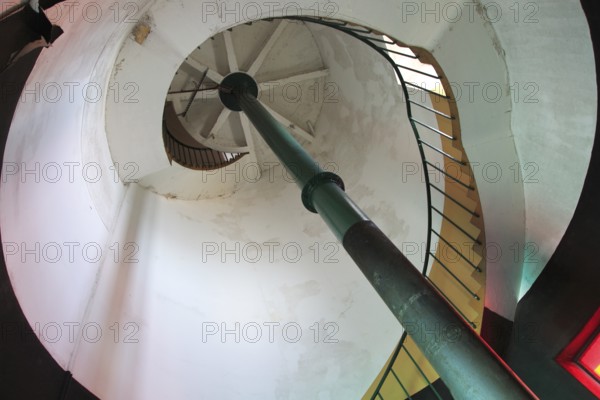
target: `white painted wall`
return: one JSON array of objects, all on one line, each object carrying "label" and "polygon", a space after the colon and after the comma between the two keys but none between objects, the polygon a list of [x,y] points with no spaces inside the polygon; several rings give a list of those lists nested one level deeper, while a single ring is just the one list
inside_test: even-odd
[{"label": "white painted wall", "polygon": [[413,45],[421,45],[432,52],[452,84],[458,103],[464,146],[474,169],[482,204],[488,246],[486,294],[486,307],[508,318],[512,318],[517,302],[541,272],[561,239],[572,216],[579,198],[589,162],[595,130],[597,97],[593,53],[586,19],[578,1],[541,0],[523,3],[506,0],[465,3],[449,2],[445,4],[439,2],[401,3],[399,17],[410,26],[421,23],[422,28],[436,23],[432,35],[413,39],[410,32],[398,37]]},{"label": "white painted wall", "polygon": [[[186,171],[175,166],[165,184],[184,181],[198,188],[220,186],[236,188],[227,197],[190,202],[168,199],[135,188],[126,204],[132,204],[142,217],[126,224],[128,239],[140,244],[139,262],[129,266],[111,266],[103,273],[96,298],[118,299],[110,303],[96,300],[88,321],[139,323],[139,343],[113,343],[112,337],[100,344],[83,342],[73,370],[77,378],[104,397],[111,398],[125,392],[131,398],[204,395],[231,398],[245,396],[267,398],[359,398],[377,374],[400,335],[400,327],[317,216],[307,213],[301,206],[298,190],[279,166],[263,174],[261,181],[252,183],[244,164],[209,174],[212,184],[201,179],[206,173]],[[417,265],[421,265],[426,235],[426,192],[420,174],[407,176],[403,183],[401,161],[413,166],[419,163],[417,146],[405,115],[405,107],[390,67],[376,59],[369,48],[335,32],[315,26],[313,33],[320,46],[326,64],[334,64],[328,80],[341,88],[316,122],[317,139],[308,147],[325,168],[337,170],[345,179],[350,194],[397,243],[411,252],[408,257]],[[278,336],[273,343],[257,342],[209,336],[204,344],[201,331],[209,325],[227,323],[230,329],[237,322],[242,326],[257,323],[266,332],[267,323],[296,323],[304,329],[304,339],[295,345]],[[315,343],[309,329],[315,323],[339,327],[337,343]],[[136,377],[98,374],[98,367],[142,365]],[[299,262],[289,262],[282,250],[292,251],[298,246],[304,255]],[[143,110],[148,102],[161,102],[160,98],[144,97],[140,104],[130,108],[130,118],[136,118],[135,109]],[[134,57],[134,68],[122,62],[119,71],[138,70],[148,60]],[[263,257],[256,263],[248,262],[251,257],[256,243],[260,245]],[[349,63],[343,67],[334,63],[337,50],[345,53]],[[131,126],[111,132],[112,137],[125,139]],[[237,247],[242,251],[238,261],[223,251]],[[268,244],[275,245],[275,260],[268,260]],[[396,87],[382,96],[378,94],[388,87]],[[191,378],[191,363],[199,377]],[[154,75],[144,86],[160,77]],[[217,255],[209,253],[218,246]],[[164,356],[167,348],[172,356]],[[326,258],[333,251],[334,259]],[[353,82],[343,86],[338,82]]]},{"label": "white painted wall", "polygon": [[[488,22],[480,8],[472,8],[470,15],[457,19],[448,19],[438,3],[432,1],[419,4],[413,9],[413,3],[381,2],[367,7],[353,3],[337,3],[331,8],[323,3],[308,4],[306,12],[310,15],[332,15],[367,26],[372,26],[408,44],[423,47],[431,51],[440,63],[456,89],[465,147],[474,166],[482,202],[490,253],[488,260],[486,306],[508,318],[512,317],[518,299],[522,273],[523,251],[511,252],[515,245],[525,246],[525,207],[523,185],[520,181],[515,182],[507,171],[519,162],[511,130],[511,99],[505,91],[496,102],[488,101],[482,96],[488,95],[489,86],[505,88],[509,85],[507,66],[493,26]],[[119,104],[114,111],[109,103],[107,123],[111,140],[122,145],[112,145],[115,160],[134,160],[139,166],[141,176],[161,170],[168,166],[159,132],[162,105],[156,99],[165,97],[170,80],[181,61],[200,43],[218,30],[254,19],[257,10],[253,3],[225,2],[218,6],[214,3],[198,3],[178,9],[162,6],[151,12],[148,19],[154,30],[142,47],[131,40],[125,41],[117,75],[127,80],[135,79],[144,94],[140,103]],[[264,5],[263,16],[269,16],[294,13],[296,9],[291,2],[271,9]],[[440,11],[437,16],[425,13],[425,10],[436,10],[436,3]],[[134,145],[143,139],[146,144],[143,150]],[[201,14],[203,25],[191,20]],[[470,87],[487,88],[485,93],[477,89],[471,94]],[[185,172],[177,172],[180,179],[187,180]],[[188,198],[196,198],[200,192],[188,193]],[[347,60],[335,58],[334,62],[344,64]],[[427,150],[427,157],[433,157],[435,152]],[[493,174],[498,171],[502,175],[499,180]],[[496,201],[500,196],[508,201]],[[390,13],[390,9],[398,10],[396,14]],[[169,22],[177,20],[176,26]]]},{"label": "white painted wall", "polygon": [[[310,24],[310,28],[318,44],[325,63],[330,69],[328,80],[340,89],[333,102],[325,102],[316,127],[319,137],[312,147],[321,154],[320,159],[334,161],[350,195],[399,247],[403,249],[413,264],[419,268],[423,266],[427,233],[427,200],[418,147],[414,134],[406,116],[406,106],[401,87],[396,82],[393,69],[368,46],[350,38],[345,34],[320,25]],[[418,107],[414,107],[414,117],[432,126],[437,126],[433,114]],[[423,139],[441,148],[440,138],[436,134],[423,132]],[[433,164],[442,165],[441,155],[435,154],[429,159]],[[439,205],[443,204],[443,196],[432,192],[433,200]],[[433,228],[437,230],[442,222],[439,216],[434,216]],[[429,96],[423,96],[423,103],[431,107]],[[440,180],[435,183],[443,189],[444,183]],[[422,98],[417,95],[414,100],[418,101]]]},{"label": "white painted wall", "polygon": [[93,23],[80,18],[70,18],[68,11],[53,17],[68,32],[50,51],[44,51],[29,78],[14,118],[4,154],[3,179],[0,194],[2,209],[0,215],[5,259],[12,285],[30,324],[42,339],[42,343],[63,368],[70,368],[71,357],[77,341],[68,334],[83,320],[100,266],[109,257],[107,249],[124,191],[112,169],[103,125],[107,75],[112,69],[116,52],[113,34],[123,27],[110,20],[108,9],[103,9],[106,18]]},{"label": "white painted wall", "polygon": [[[279,169],[272,182],[265,178],[258,183],[247,183],[232,197],[215,201],[186,202],[157,196],[136,186],[129,191],[126,205],[135,209],[133,218],[118,228],[124,240],[139,243],[138,262],[127,265],[107,265],[103,272],[89,320],[107,326],[118,320],[122,328],[133,321],[129,333],[140,327],[131,338],[138,343],[126,343],[123,335],[117,344],[111,332],[99,343],[82,342],[73,368],[74,376],[103,398],[268,398],[357,398],[364,392],[380,368],[401,331],[398,324],[316,215],[310,215],[302,209],[295,184],[284,180]],[[336,343],[324,343],[326,332],[320,331],[318,340],[311,328],[317,324],[323,329],[326,323]],[[295,344],[295,328],[282,332],[286,323],[302,328],[302,338]],[[222,328],[235,329],[236,322],[240,327],[238,340],[233,333],[222,338]],[[259,326],[263,335],[256,343],[254,326]],[[218,334],[202,337],[215,325],[219,330]],[[274,325],[274,336],[270,340],[268,326]]]},{"label": "white painted wall", "polygon": [[542,271],[561,239],[571,219],[580,196],[589,163],[597,119],[597,93],[594,59],[589,29],[579,1],[546,0],[516,4],[512,1],[504,0],[495,3],[503,18],[494,17],[490,7],[490,15],[509,70],[509,84],[513,91],[511,98],[511,127],[521,169],[520,176],[513,170],[504,171],[512,178],[523,183],[526,222],[525,245],[520,247],[524,257],[520,296],[524,295]]},{"label": "white painted wall", "polygon": [[[127,190],[113,179],[104,126],[106,96],[97,102],[86,101],[77,90],[72,102],[66,94],[65,82],[96,83],[107,92],[113,65],[132,25],[114,22],[112,3],[105,4],[101,20],[88,23],[79,12],[71,24],[68,12],[58,22],[66,31],[52,49],[44,51],[26,87],[57,82],[64,90],[60,101],[31,101],[31,94],[18,107],[5,152],[5,162],[31,163],[97,162],[104,173],[97,184],[89,174],[69,182],[65,166],[59,183],[44,182],[51,170],[40,171],[40,183],[28,174],[23,181],[4,166],[4,180],[0,190],[2,235],[11,282],[30,324],[45,327],[43,344],[64,368],[72,370],[75,377],[103,398],[215,397],[215,388],[228,391],[222,398],[241,398],[237,388],[244,388],[243,398],[355,398],[362,394],[386,359],[401,329],[341,250],[336,263],[315,263],[309,246],[316,241],[324,245],[334,240],[317,218],[301,209],[297,188],[281,179],[269,181],[268,175],[257,183],[241,182],[238,192],[225,199],[190,202],[168,200],[132,184]],[[402,209],[423,204],[419,177],[405,185],[386,185],[397,178],[397,161],[409,159],[415,149],[393,104],[399,100],[384,86],[373,83],[371,73],[385,74],[371,60],[355,59],[331,44],[336,38],[324,34],[319,39],[324,58],[337,66],[330,79],[353,79],[340,96],[340,103],[326,106],[341,113],[348,132],[334,132],[333,112],[324,112],[318,123],[323,153],[314,152],[321,161],[333,157],[347,183],[348,191],[398,243],[423,240],[424,227],[417,207],[404,214]],[[397,23],[406,15],[405,2],[338,2],[337,17],[376,27],[408,43],[431,49],[452,81],[462,84],[473,81],[509,84],[512,70],[531,73],[521,52],[501,54],[494,33],[509,46],[516,46],[507,26],[476,23],[438,23],[407,18],[405,23]],[[142,122],[132,113],[119,124],[139,136],[139,149],[130,146],[127,154],[150,154],[157,165],[164,164],[161,141],[144,128],[158,128],[168,84],[182,57],[210,35],[251,15],[240,12],[219,15],[202,2],[185,1],[177,3],[154,2],[150,13],[155,28],[148,38],[147,47],[162,41],[174,49],[125,79],[139,85],[140,104],[147,105]],[[459,102],[466,148],[472,161],[494,160],[504,166],[516,160],[527,140],[515,147],[513,136],[543,131],[519,130],[526,110],[505,97],[494,103]],[[510,180],[494,183],[479,180],[488,240],[508,247],[512,241],[524,241],[526,220],[523,186]],[[301,342],[242,343],[202,341],[202,323],[297,322],[304,332]],[[287,262],[282,255],[273,262],[247,263],[220,263],[218,258],[198,264],[210,243],[266,243],[298,243],[303,252],[302,263]],[[517,299],[521,263],[504,260],[489,264],[488,307],[510,317]],[[26,255],[21,261],[23,241],[29,248],[58,242],[66,258],[65,242],[98,243],[105,257],[99,261],[49,262]],[[337,322],[339,343],[314,343],[310,326],[314,323]],[[556,206],[565,222],[545,230],[557,237],[570,218],[576,198]],[[582,176],[588,164],[584,150],[562,177]],[[526,188],[527,205],[552,188],[544,184]],[[588,115],[580,127],[582,144],[589,143],[593,122]],[[366,143],[329,141],[343,133],[359,140],[368,132],[374,140]],[[589,72],[586,62],[569,66],[568,78]],[[68,336],[70,323],[89,328],[75,341]],[[364,103],[349,100],[360,89],[369,94]],[[561,168],[548,151],[545,160],[548,170]],[[539,53],[539,63],[555,60],[555,52]],[[62,329],[60,340],[52,341],[55,323]],[[139,176],[155,167],[140,162]],[[124,263],[131,250],[138,262]],[[102,336],[94,344],[96,327],[102,328]],[[390,127],[399,127],[400,135],[391,137]],[[22,247],[10,256],[11,242]],[[247,3],[225,2],[233,9]],[[359,158],[366,148],[374,157]],[[316,3],[300,1],[310,11]],[[561,9],[556,2],[548,18]],[[566,121],[556,118],[555,125],[565,127]],[[276,198],[283,207],[268,206]],[[123,19],[126,2],[119,3]],[[371,178],[382,172],[380,182]],[[573,22],[583,15],[572,13]],[[392,159],[395,153],[408,157]],[[381,107],[368,107],[380,101]]]},{"label": "white painted wall", "polygon": [[[23,184],[17,180],[2,187],[3,204],[2,215],[5,241],[34,240],[56,241],[93,236],[106,256],[91,267],[76,261],[77,270],[44,264],[45,278],[33,293],[31,280],[39,277],[37,263],[6,258],[13,283],[30,322],[54,320],[64,333],[54,344],[45,330],[42,342],[56,359],[101,398],[215,397],[238,398],[240,387],[246,398],[355,398],[363,394],[381,368],[400,335],[401,328],[317,216],[303,210],[297,188],[277,169],[257,183],[240,181],[237,193],[225,198],[195,202],[169,200],[133,184],[126,190],[108,174],[102,184],[69,183],[66,190],[53,191],[43,184]],[[414,141],[404,146],[410,134],[397,91],[385,98],[376,114],[329,132],[311,147],[320,161],[333,161],[347,180],[348,190],[397,242],[423,243],[424,188],[418,175],[405,187],[393,166],[404,152],[412,163],[418,160]],[[80,118],[60,117],[54,104],[23,104],[11,132],[6,154],[20,162],[19,149],[44,138],[52,144],[52,152],[40,152],[55,161],[63,152],[84,162],[95,161],[112,173],[103,127],[105,100],[81,107]],[[92,26],[105,31],[106,48],[95,59],[84,50],[103,48],[75,38],[93,37],[90,24],[66,24],[61,53],[45,52],[31,80],[47,72],[68,82],[72,76],[93,80],[103,87],[110,87],[111,60],[119,64],[118,50],[129,29],[109,22]],[[266,331],[268,322],[299,324],[303,331],[301,342],[293,344],[276,329],[274,341],[232,343],[231,337],[202,340],[203,323],[257,323]],[[131,74],[119,87],[134,81],[140,87],[139,103],[134,103],[143,114],[136,125],[123,124],[125,133],[151,132],[154,101],[161,105],[164,97],[148,96],[155,88]],[[240,262],[220,262],[220,252],[202,264],[203,254],[213,245],[231,247],[259,244],[264,256],[258,263],[248,262],[243,251]],[[394,77],[371,59],[360,56],[359,75],[349,93],[378,89],[368,72],[372,66],[381,69],[377,72],[395,86]],[[46,66],[58,55],[73,60],[73,68],[89,62],[88,70],[63,69],[64,77]],[[357,128],[352,133],[371,140],[367,155],[353,140],[333,141],[334,137],[347,134],[345,127]],[[337,105],[352,113],[367,106],[368,96],[353,104],[344,91]],[[31,128],[26,117],[32,109],[41,126],[24,139],[18,135]],[[144,172],[133,156],[119,159],[122,170],[133,159],[135,178]],[[421,209],[402,216],[399,198],[408,205],[420,204]],[[154,76],[158,69],[148,64],[153,83],[160,88],[162,75]],[[276,242],[274,261],[269,260],[267,243]],[[323,343],[326,323],[329,331],[337,343]],[[213,181],[227,187],[232,175]],[[296,247],[302,250],[302,260],[293,263]],[[28,211],[35,215],[26,224],[21,216]],[[66,334],[71,321],[74,325],[74,340]],[[321,329],[316,344],[313,330],[316,322]],[[417,265],[422,257],[417,250],[411,257]],[[68,103],[61,112],[69,114],[75,106]],[[139,137],[139,142],[150,146],[150,139]],[[110,99],[107,111],[120,102]],[[34,229],[47,231],[45,235],[31,234]],[[344,79],[347,69],[331,81]],[[371,177],[380,172],[385,174],[379,181]],[[52,196],[58,200],[41,208]],[[9,193],[24,193],[15,200]],[[125,149],[133,155],[138,146]],[[384,149],[389,157],[379,158]],[[388,188],[389,180],[399,183]],[[127,120],[139,117],[133,112]]]},{"label": "white painted wall", "polygon": [[[458,100],[464,144],[471,161],[478,183],[484,212],[489,253],[486,306],[508,318],[512,317],[517,302],[541,272],[563,235],[575,209],[587,169],[595,130],[597,96],[593,55],[587,23],[578,1],[543,0],[516,4],[508,0],[442,4],[433,0],[422,2],[380,2],[364,10],[352,2],[308,6],[306,11],[311,15],[334,16],[376,28],[406,43],[431,50],[451,81]],[[254,7],[244,3],[224,3],[221,7],[203,6],[204,11],[219,22],[230,25],[253,18]],[[296,8],[285,3],[282,7],[284,13],[292,13]],[[565,113],[564,98],[574,97]],[[501,196],[509,201],[496,201]],[[265,12],[275,12],[266,6]]]}]

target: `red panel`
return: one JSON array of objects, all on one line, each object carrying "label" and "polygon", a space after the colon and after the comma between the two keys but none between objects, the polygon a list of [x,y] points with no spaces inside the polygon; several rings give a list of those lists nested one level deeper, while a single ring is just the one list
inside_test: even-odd
[{"label": "red panel", "polygon": [[[600,356],[600,335],[598,335],[600,327],[600,307],[577,336],[573,339],[557,357],[556,361],[597,397],[600,398],[600,382],[598,357]],[[585,364],[583,359],[585,356]]]},{"label": "red panel", "polygon": [[580,364],[591,374],[598,380],[600,381],[600,334],[597,334],[588,347],[584,351],[582,355],[579,360]]}]

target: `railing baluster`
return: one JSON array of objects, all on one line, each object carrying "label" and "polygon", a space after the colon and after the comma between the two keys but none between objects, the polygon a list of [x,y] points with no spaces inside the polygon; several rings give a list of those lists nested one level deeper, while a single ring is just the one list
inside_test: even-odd
[{"label": "railing baluster", "polygon": [[430,255],[441,265],[443,269],[447,271],[465,290],[474,298],[479,301],[480,297],[474,292],[461,280],[440,260],[434,255],[436,254],[431,253]]},{"label": "railing baluster", "polygon": [[451,140],[455,140],[456,139],[452,136],[436,128],[430,126],[420,121],[415,119],[412,117],[410,117],[410,120],[440,135],[441,136]]},{"label": "railing baluster", "polygon": [[203,147],[196,147],[185,145],[172,135],[165,126],[163,133],[163,140],[167,154],[170,158],[170,161],[175,161],[181,165],[192,169],[209,170],[229,165],[248,153],[234,153],[222,152]]},{"label": "railing baluster", "polygon": [[367,28],[366,29],[352,28],[347,26],[349,25],[346,25],[343,29],[357,33],[372,34],[373,32],[372,30]]},{"label": "railing baluster", "polygon": [[177,160],[179,160],[179,161],[183,159],[183,151],[182,147],[178,142],[177,144],[177,156],[178,154]]},{"label": "railing baluster", "polygon": [[[464,183],[457,178],[451,175],[442,169],[433,164],[428,161],[425,161],[426,164],[429,165],[443,174],[457,183],[458,183],[464,187],[469,190],[474,190],[474,187],[468,185]],[[464,164],[460,164],[462,165],[466,165],[466,163]]]},{"label": "railing baluster", "polygon": [[349,23],[345,21],[333,22],[333,20],[325,20],[322,18],[318,18],[318,21],[319,20],[326,24],[331,25],[338,27],[338,29],[343,30],[362,33],[368,33],[368,34],[372,33],[372,30],[367,28],[363,29],[351,28],[348,27]]},{"label": "railing baluster", "polygon": [[419,57],[415,55],[408,54],[386,48],[380,47],[379,46],[377,47],[383,51],[384,51],[399,55],[405,57],[413,59],[418,59]]},{"label": "railing baluster", "polygon": [[418,106],[434,113],[445,118],[450,120],[454,120],[456,118],[452,116],[439,111],[434,109],[415,101],[408,99],[408,100],[410,103]]},{"label": "railing baluster", "polygon": [[396,45],[396,43],[392,41],[387,41],[383,39],[376,38],[363,36],[361,35],[356,35],[360,38],[366,40],[374,41],[377,42],[392,45]]},{"label": "railing baluster", "polygon": [[464,320],[468,323],[475,329],[476,329],[476,324],[468,319],[464,314],[447,296],[428,276],[424,277],[429,281],[440,294],[450,303],[457,312],[461,315]]},{"label": "railing baluster", "polygon": [[191,165],[191,159],[190,148],[186,146],[185,149],[184,153],[185,155],[185,161],[187,165]]},{"label": "railing baluster", "polygon": [[449,99],[451,98],[446,95],[441,94],[434,91],[421,86],[419,86],[416,84],[411,82],[405,81],[405,84],[409,86],[414,87],[418,89],[422,90],[426,92],[442,98],[447,100],[451,100]]},{"label": "railing baluster", "polygon": [[465,206],[453,197],[439,188],[435,185],[431,183],[429,185],[439,192],[459,206],[467,212],[475,217],[479,218],[479,216],[475,211],[471,211],[468,207]]},{"label": "railing baluster", "polygon": [[198,162],[198,155],[200,151],[199,149],[194,149],[193,156],[194,154],[194,166],[197,168],[201,167],[201,163]]},{"label": "railing baluster", "polygon": [[395,378],[395,379],[402,389],[406,395],[407,397],[407,399],[412,400],[412,398],[401,381],[396,373],[392,367],[391,372]]},{"label": "railing baluster", "polygon": [[389,374],[392,370],[395,362],[401,349],[402,345],[406,339],[407,335],[406,331],[404,331],[397,346],[396,347],[389,361],[383,374],[382,378],[379,382],[375,390],[373,395],[370,400],[374,400],[375,394],[379,393],[384,383],[389,376]]},{"label": "railing baluster", "polygon": [[433,228],[431,231],[448,246],[453,250],[464,260],[474,269],[478,272],[482,272],[481,268],[477,266],[460,251],[457,249],[449,242],[444,238],[436,231]]},{"label": "railing baluster", "polygon": [[433,75],[429,73],[422,71],[409,67],[397,64],[394,64],[399,68],[400,68],[425,76],[435,79],[441,79],[441,77],[436,75]]},{"label": "railing baluster", "polygon": [[462,165],[466,165],[466,163],[460,160],[459,160],[448,153],[443,151],[432,145],[426,142],[421,139],[418,139],[419,143],[421,143],[437,152],[450,159]]},{"label": "railing baluster", "polygon": [[424,379],[431,388],[434,393],[439,400],[442,400],[439,394],[435,388],[435,386],[434,388],[424,372],[418,364],[414,358],[405,345],[402,346],[402,347],[411,360],[418,370],[423,377]]},{"label": "railing baluster", "polygon": [[476,243],[480,245],[481,245],[481,242],[477,239],[475,238],[467,232],[455,222],[440,211],[434,206],[432,204],[431,208],[439,214],[443,218],[449,222],[465,235]]}]

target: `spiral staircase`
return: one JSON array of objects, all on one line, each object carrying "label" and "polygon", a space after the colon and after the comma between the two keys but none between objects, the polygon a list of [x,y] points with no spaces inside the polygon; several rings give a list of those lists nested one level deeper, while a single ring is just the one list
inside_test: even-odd
[{"label": "spiral staircase", "polygon": [[[367,28],[329,19],[294,18],[259,21],[231,28],[210,38],[189,55],[176,73],[165,104],[164,123],[165,150],[171,160],[191,169],[213,169],[225,167],[249,152],[257,165],[264,165],[263,156],[267,151],[246,116],[223,107],[217,95],[217,87],[226,75],[242,71],[256,78],[260,87],[259,97],[271,112],[301,140],[312,142],[315,125],[322,103],[313,99],[324,99],[324,91],[313,93],[310,88],[324,88],[328,72],[318,54],[316,43],[312,43],[312,52],[300,51],[298,56],[285,53],[285,49],[304,49],[310,33],[305,24],[320,24],[345,33],[373,47],[373,52],[388,61],[398,77],[398,90],[403,90],[408,100],[407,105],[414,132],[419,142],[423,164],[432,169],[424,177],[427,183],[427,196],[438,201],[430,205],[430,219],[434,213],[442,219],[439,229],[430,228],[423,272],[429,280],[475,330],[481,326],[485,281],[483,222],[475,181],[460,139],[460,122],[448,80],[444,78],[440,67],[426,62],[435,62],[431,54],[421,49],[412,49]],[[380,375],[364,398],[403,398],[428,387],[439,378],[406,332]],[[221,153],[221,162],[191,156],[200,146],[209,151]],[[415,117],[420,110],[423,120],[434,118],[432,126]],[[437,163],[430,153],[443,156],[443,164]],[[247,37],[256,38],[258,44],[243,42]],[[408,71],[411,81],[405,81],[403,71]],[[255,143],[262,143],[264,148],[255,149]],[[247,49],[241,57],[236,54],[242,49]],[[294,91],[293,98],[287,93],[291,87]],[[425,77],[430,82],[424,83],[419,77]],[[419,110],[413,116],[411,107]],[[314,96],[300,96],[304,92]]]},{"label": "spiral staircase", "polygon": [[[85,183],[96,231],[109,243],[152,243],[161,250],[145,250],[142,259],[150,269],[103,260],[101,267],[80,276],[81,285],[91,290],[92,295],[81,295],[74,312],[83,321],[136,321],[145,344],[135,347],[116,342],[95,347],[81,338],[78,343],[44,343],[50,352],[101,398],[148,398],[171,395],[149,384],[149,378],[167,370],[166,380],[177,397],[190,397],[198,388],[188,367],[197,356],[213,357],[214,372],[206,361],[196,366],[209,377],[220,375],[219,381],[202,380],[203,396],[295,398],[349,398],[360,392],[363,399],[452,398],[410,335],[447,334],[438,327],[398,327],[388,316],[367,318],[372,328],[360,330],[359,336],[382,343],[364,364],[367,371],[353,387],[332,389],[331,381],[351,382],[358,371],[315,364],[316,371],[306,379],[309,359],[281,347],[282,360],[275,364],[288,370],[280,375],[270,369],[265,382],[278,382],[275,391],[263,389],[259,374],[244,369],[258,368],[256,363],[242,361],[258,355],[251,349],[197,349],[186,355],[182,348],[191,345],[205,326],[186,319],[195,315],[202,321],[214,321],[218,314],[209,308],[230,313],[223,320],[261,319],[261,311],[254,311],[250,303],[221,309],[227,291],[236,290],[236,296],[257,296],[242,283],[259,286],[266,314],[277,321],[284,320],[277,298],[292,302],[293,317],[303,321],[322,306],[323,299],[306,307],[306,293],[292,301],[295,292],[284,282],[306,282],[301,291],[319,295],[318,286],[340,273],[339,267],[313,282],[302,277],[300,270],[282,273],[273,266],[248,272],[248,263],[229,263],[226,253],[209,260],[210,267],[227,271],[212,275],[204,269],[195,271],[187,257],[206,257],[207,244],[262,243],[293,241],[292,229],[279,237],[274,232],[289,219],[317,244],[329,239],[310,217],[292,211],[286,181],[278,175],[279,164],[243,113],[231,113],[219,100],[217,87],[228,74],[243,71],[259,82],[259,101],[320,161],[349,174],[348,189],[365,202],[399,246],[417,244],[418,251],[408,257],[473,330],[480,331],[487,297],[488,270],[486,234],[490,229],[480,193],[481,178],[476,177],[463,139],[465,118],[471,135],[473,115],[462,115],[459,110],[469,110],[454,93],[453,78],[437,57],[438,50],[412,44],[414,35],[398,36],[352,18],[287,15],[224,23],[222,13],[206,21],[201,42],[191,46],[171,41],[180,34],[186,43],[193,42],[185,24],[178,27],[169,25],[180,12],[158,4],[139,2],[140,17],[135,25],[120,24],[100,40],[114,45],[103,49],[99,57],[119,62],[93,65],[94,75],[107,77],[107,88],[135,81],[140,87],[141,103],[128,104],[108,98],[102,107],[83,103],[82,130],[92,138],[81,140],[82,160],[96,160],[114,166],[120,182]],[[326,315],[344,319],[354,300],[341,298],[343,290],[366,291],[355,275],[342,281],[345,289],[329,296],[335,304]],[[365,97],[385,111],[375,117],[347,115],[348,97]],[[44,311],[34,311],[39,298],[28,297],[25,283],[16,284],[27,310],[43,321]],[[222,386],[223,376],[237,383],[245,373],[257,382],[247,392]],[[362,359],[353,335],[341,337],[352,362]],[[14,230],[16,219],[9,219],[9,228],[3,227],[3,240],[17,242],[23,233]],[[405,230],[395,217],[402,213],[414,213],[422,227],[408,222]],[[128,381],[113,376],[112,368],[139,368]],[[397,154],[410,153],[416,163],[403,165],[394,153],[402,142],[407,146]],[[344,360],[346,355],[314,346],[335,363]],[[373,197],[399,200],[391,211]],[[166,230],[161,244],[150,233],[156,226]],[[341,88],[353,75],[357,82],[350,95]],[[188,220],[203,227],[196,242],[189,236],[194,226]],[[403,187],[418,193],[415,198],[399,199]],[[353,308],[352,322],[372,311]],[[305,268],[310,272],[326,265],[321,258]],[[375,308],[379,302],[368,293],[360,297]],[[137,166],[134,180],[122,166],[130,164]],[[151,60],[156,74],[139,72]],[[346,119],[351,122],[336,131],[332,124]],[[403,126],[386,125],[385,117],[402,122]],[[313,391],[302,387],[307,382],[322,384]],[[243,208],[247,205],[260,214],[251,218]],[[141,220],[155,213],[156,224]],[[165,35],[166,24],[178,32]],[[208,292],[202,298],[192,293],[196,290]],[[167,356],[163,366],[151,364]],[[223,290],[218,289],[220,278],[226,279]],[[364,78],[371,67],[376,77]],[[252,178],[239,171],[256,171]],[[284,297],[268,294],[280,289]],[[226,176],[233,171],[237,176],[233,181]],[[268,201],[266,210],[255,205]],[[159,54],[168,47],[174,54]],[[41,189],[29,186],[30,195]],[[93,126],[98,117],[103,127]],[[256,284],[260,278],[273,282]],[[365,165],[378,165],[371,172]],[[496,294],[502,286],[490,288]]]}]

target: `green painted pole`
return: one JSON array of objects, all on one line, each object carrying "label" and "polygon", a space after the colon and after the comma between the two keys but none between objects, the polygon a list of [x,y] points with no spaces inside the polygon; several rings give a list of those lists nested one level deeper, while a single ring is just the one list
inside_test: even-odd
[{"label": "green painted pole", "polygon": [[323,171],[291,135],[284,126],[274,119],[256,98],[258,90],[250,77],[237,76],[232,78],[226,77],[222,84],[222,101],[233,110],[243,111],[272,150],[293,175],[302,191],[302,201],[308,210],[319,213],[387,305],[433,366],[450,390],[454,398],[472,400],[479,399],[500,400],[533,399],[537,398],[434,288],[386,236],[346,194],[342,180],[335,174]]}]

